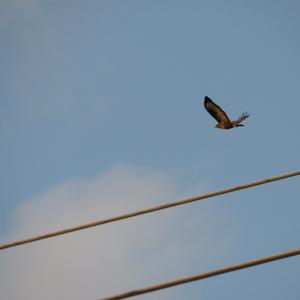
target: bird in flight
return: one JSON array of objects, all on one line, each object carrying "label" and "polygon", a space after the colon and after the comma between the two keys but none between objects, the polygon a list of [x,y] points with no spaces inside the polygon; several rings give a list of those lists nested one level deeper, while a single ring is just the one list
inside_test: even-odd
[{"label": "bird in flight", "polygon": [[249,113],[243,113],[237,120],[231,121],[227,115],[222,109],[222,108],[212,101],[209,97],[205,96],[204,104],[205,108],[212,117],[216,119],[218,123],[215,126],[215,128],[226,129],[231,129],[231,128],[244,126],[244,125],[240,123],[245,120],[245,119],[249,117]]}]

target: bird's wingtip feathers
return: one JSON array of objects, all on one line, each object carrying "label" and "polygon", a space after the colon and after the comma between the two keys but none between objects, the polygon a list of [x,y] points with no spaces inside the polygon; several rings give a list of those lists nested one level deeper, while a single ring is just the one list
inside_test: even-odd
[{"label": "bird's wingtip feathers", "polygon": [[205,96],[204,100],[204,104],[205,104],[212,101],[208,96]]}]

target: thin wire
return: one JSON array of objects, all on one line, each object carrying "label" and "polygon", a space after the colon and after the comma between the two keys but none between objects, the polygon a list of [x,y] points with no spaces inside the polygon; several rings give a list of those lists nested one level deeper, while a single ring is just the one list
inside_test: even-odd
[{"label": "thin wire", "polygon": [[205,194],[177,201],[171,202],[161,205],[132,212],[125,214],[105,219],[100,220],[93,222],[56,231],[47,233],[40,235],[0,245],[0,250],[15,247],[24,244],[30,243],[41,240],[46,239],[65,234],[81,230],[114,222],[157,211],[177,206],[182,205],[212,197],[218,196],[224,194],[233,192],[244,189],[250,188],[256,186],[261,185],[291,177],[300,175],[300,170],[293,172],[284,174],[242,185]]},{"label": "thin wire", "polygon": [[160,290],[187,283],[194,281],[200,280],[211,277],[217,276],[222,274],[231,272],[239,270],[256,266],[262,264],[268,263],[273,261],[287,258],[293,256],[300,255],[300,249],[297,249],[273,255],[260,258],[253,260],[248,261],[239,264],[233,265],[219,269],[217,269],[207,272],[194,275],[163,283],[131,291],[109,297],[99,299],[102,300],[114,300],[123,299]]}]

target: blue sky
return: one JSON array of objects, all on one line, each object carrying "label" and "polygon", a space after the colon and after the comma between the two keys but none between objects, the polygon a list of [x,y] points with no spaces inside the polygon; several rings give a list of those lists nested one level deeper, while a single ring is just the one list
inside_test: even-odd
[{"label": "blue sky", "polygon": [[[299,169],[299,118],[300,60],[299,55],[300,5],[298,1],[199,1],[185,0],[63,1],[7,0],[0,3],[0,31],[1,35],[0,58],[0,133],[1,137],[0,158],[0,241],[4,241],[95,219],[184,197],[231,186]],[[36,291],[34,284],[39,276],[55,284],[47,293],[49,299],[64,295],[64,299],[96,298],[120,291],[204,271],[249,259],[299,247],[299,178],[279,182],[146,217],[86,232],[5,251],[0,255],[0,277],[7,288],[1,287],[1,299],[41,299],[44,290]],[[143,297],[149,299],[239,299],[298,299],[300,292],[298,283],[300,262],[297,257],[284,261],[167,290]],[[228,131],[214,129],[215,122],[203,108],[203,97],[209,95],[233,118],[246,111],[251,114],[244,127]],[[103,285],[86,277],[73,279],[83,295],[75,289],[72,295],[69,283],[55,285],[56,272],[63,266],[66,278],[77,272],[69,270],[71,264],[78,273],[84,270],[103,280]],[[103,256],[89,255],[87,248],[70,255],[70,248],[87,238]],[[62,248],[69,256],[44,260],[42,254],[50,248],[55,252]],[[41,260],[36,263],[36,273],[24,280],[25,273],[37,255]],[[113,268],[111,278],[106,278],[101,266],[104,257],[108,268]],[[102,250],[99,235],[103,233],[107,245]],[[115,253],[112,248],[121,250]]]}]

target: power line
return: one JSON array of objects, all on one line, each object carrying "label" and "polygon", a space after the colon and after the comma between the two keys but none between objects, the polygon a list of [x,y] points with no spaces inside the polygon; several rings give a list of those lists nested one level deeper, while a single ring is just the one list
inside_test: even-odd
[{"label": "power line", "polygon": [[211,277],[217,276],[222,274],[231,272],[271,262],[277,260],[284,259],[293,256],[300,255],[300,249],[297,249],[273,255],[260,258],[253,260],[247,261],[243,263],[233,265],[219,269],[217,269],[207,272],[198,274],[159,284],[131,291],[109,297],[99,299],[102,300],[115,300],[128,298],[133,297],[139,295],[148,293],[163,289],[169,288],[175,286],[188,283],[194,281],[200,280]]},{"label": "power line", "polygon": [[297,171],[276,176],[238,186],[209,193],[192,197],[177,201],[171,202],[157,206],[140,210],[117,216],[105,219],[100,220],[93,222],[56,231],[47,233],[40,235],[4,244],[0,245],[0,250],[15,247],[24,244],[31,243],[36,241],[45,239],[81,230],[114,222],[157,211],[202,200],[208,198],[249,188],[256,186],[261,185],[291,177],[300,175],[300,170]]}]

